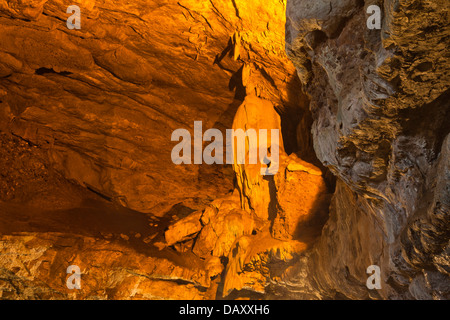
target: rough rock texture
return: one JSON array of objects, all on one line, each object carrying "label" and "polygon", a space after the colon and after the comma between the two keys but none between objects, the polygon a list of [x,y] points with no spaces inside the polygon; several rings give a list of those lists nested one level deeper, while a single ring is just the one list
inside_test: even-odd
[{"label": "rough rock texture", "polygon": [[[300,125],[307,117],[305,96],[297,91],[299,84],[295,68],[286,55],[284,47],[285,1],[142,1],[15,1],[2,0],[0,6],[0,130],[9,134],[2,136],[1,224],[2,248],[0,259],[3,298],[21,299],[74,298],[124,299],[155,298],[189,299],[222,297],[244,289],[260,292],[269,284],[270,274],[261,270],[271,261],[288,261],[295,250],[302,251],[307,245],[299,241],[275,241],[271,235],[274,213],[270,218],[267,206],[257,210],[240,204],[245,202],[242,185],[229,196],[225,195],[234,188],[232,166],[175,166],[171,160],[171,135],[174,129],[187,128],[192,132],[194,121],[203,121],[203,132],[212,127],[223,130],[231,128],[238,108],[268,106],[257,118],[237,117],[240,126],[271,129],[256,119],[275,122],[284,140],[277,143],[289,153],[300,150],[311,157],[312,143],[307,125]],[[67,262],[82,266],[83,291],[75,294],[65,288]],[[66,27],[67,7],[74,4],[81,7],[81,30],[70,30]],[[245,190],[270,199],[266,190],[257,186]],[[250,242],[255,249],[251,253],[236,249],[247,247]],[[248,269],[263,254],[265,262]],[[281,225],[277,228],[289,235],[293,230]]]},{"label": "rough rock texture", "polygon": [[204,226],[201,231],[193,249],[193,252],[201,257],[206,257],[210,255],[217,257],[227,257],[236,239],[244,235],[251,234],[255,227],[255,223],[252,214],[240,209],[238,200],[235,196],[233,202],[226,199],[215,200],[210,207],[206,209],[201,219]]},{"label": "rough rock texture", "polygon": [[276,213],[272,227],[272,236],[277,239],[285,240],[298,238],[305,235],[302,227],[309,223],[317,223],[324,222],[328,216],[328,208],[331,196],[326,185],[325,181],[319,168],[300,159],[294,153],[286,159],[285,157],[279,173],[274,177],[275,193],[276,195],[274,200]]},{"label": "rough rock texture", "polygon": [[[315,249],[286,275],[285,282],[305,288],[304,292],[319,297],[418,299],[426,298],[449,299],[448,249],[450,233],[448,146],[449,140],[449,114],[450,55],[448,49],[449,26],[448,5],[447,1],[314,1],[290,0],[287,5],[287,21],[286,46],[288,54],[296,66],[306,92],[311,99],[310,108],[314,122],[312,129],[315,149],[318,157],[340,180],[334,197],[329,220]],[[378,4],[383,10],[381,30],[369,30],[366,26],[366,7],[371,4]],[[380,266],[382,274],[382,290],[368,290],[365,285],[367,267],[374,264]],[[302,277],[295,270],[302,270]]]},{"label": "rough rock texture", "polygon": [[[67,178],[135,210],[162,215],[174,205],[189,197],[209,198],[211,194],[224,194],[233,188],[230,167],[201,165],[190,168],[173,165],[170,155],[175,144],[170,139],[173,130],[180,128],[193,129],[194,120],[203,121],[203,129],[216,128],[223,130],[231,127],[235,111],[248,92],[269,100],[281,110],[297,105],[301,97],[289,94],[288,87],[296,86],[295,69],[284,53],[285,3],[263,1],[193,1],[189,0],[125,1],[13,1],[1,0],[0,5],[0,115],[2,127],[46,150],[53,166]],[[81,30],[69,30],[66,26],[68,5],[79,5],[81,10]]]},{"label": "rough rock texture", "polygon": [[[331,196],[319,168],[302,160],[294,154],[288,156],[282,151],[279,172],[274,176],[269,176],[267,185],[262,183],[264,177],[260,173],[260,165],[234,165],[237,179],[243,179],[237,186],[237,190],[228,196],[217,199],[210,203],[203,212],[195,212],[171,225],[165,233],[165,246],[172,246],[177,250],[178,246],[183,246],[199,257],[205,259],[207,274],[212,277],[220,276],[220,285],[217,290],[219,298],[249,291],[253,294],[267,295],[266,289],[273,282],[277,282],[287,267],[296,262],[302,253],[311,248],[319,236],[322,227],[328,216],[328,208]],[[248,120],[258,128],[257,118],[248,113]],[[255,206],[254,203],[269,203],[265,206]],[[234,121],[242,119],[239,111]]]},{"label": "rough rock texture", "polygon": [[[126,1],[0,0],[0,288],[1,299],[190,299],[253,298],[450,299],[450,161],[448,15],[447,1],[407,0],[324,0]],[[203,121],[203,131],[211,128],[280,129],[282,139],[269,147],[280,146],[279,171],[275,176],[260,176],[261,165],[174,165],[170,156],[175,143],[170,138],[174,129],[186,128],[192,132],[194,121]],[[66,268],[73,263],[82,269],[82,291],[66,289]],[[366,8],[373,3],[382,7],[382,30],[368,30]],[[81,30],[68,30],[66,8],[73,3],[81,6]],[[381,266],[382,289],[368,290],[366,268],[371,265]],[[337,177],[336,187],[331,172]]]},{"label": "rough rock texture", "polygon": [[172,245],[178,242],[183,242],[190,239],[198,233],[202,228],[200,220],[203,214],[203,211],[197,211],[182,219],[169,226],[168,230],[165,233],[165,239],[168,246]]},{"label": "rough rock texture", "polygon": [[[254,211],[258,217],[266,220],[275,213],[271,201],[274,196],[273,181],[273,177],[269,175],[262,175],[261,170],[270,170],[270,167],[275,168],[275,166],[279,167],[279,159],[273,160],[269,167],[260,160],[260,150],[264,148],[268,150],[277,148],[279,153],[284,154],[281,127],[281,119],[270,102],[259,98],[255,96],[247,96],[243,103],[237,110],[233,123],[233,129],[248,132],[247,130],[254,130],[258,141],[251,144],[249,138],[245,138],[246,149],[242,157],[245,160],[244,164],[239,164],[240,149],[239,151],[236,140],[234,150],[234,161],[233,168],[236,174],[237,186],[241,193],[241,205],[244,210],[250,211]],[[278,130],[279,137],[279,141],[272,141],[271,136],[272,130]],[[261,141],[259,129],[266,129],[266,143]],[[252,157],[256,157],[256,163],[252,163]]]},{"label": "rough rock texture", "polygon": [[[12,236],[2,235],[0,241],[2,248],[2,255],[0,261],[0,297],[4,299],[177,299],[185,300],[204,299],[206,290],[209,285],[209,280],[200,263],[181,266],[172,262],[167,258],[153,257],[146,252],[136,252],[125,244],[83,236],[70,236],[66,233],[62,234],[28,233],[24,235],[16,234]],[[78,265],[81,270],[81,290],[71,290],[66,287],[67,274],[65,269],[70,265]]]}]

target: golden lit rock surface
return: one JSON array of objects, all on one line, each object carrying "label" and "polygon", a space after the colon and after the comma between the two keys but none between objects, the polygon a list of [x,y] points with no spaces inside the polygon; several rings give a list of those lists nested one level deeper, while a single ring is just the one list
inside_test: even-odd
[{"label": "golden lit rock surface", "polygon": [[331,197],[320,169],[311,164],[307,163],[299,158],[294,153],[286,159],[279,172],[274,178],[276,200],[276,215],[272,227],[272,234],[274,238],[281,239],[297,239],[302,236],[305,236],[302,229],[305,224],[320,224],[320,220],[325,221],[327,217],[329,204]]},{"label": "golden lit rock surface", "polygon": [[[14,241],[22,242],[22,235],[7,235],[6,247],[17,251],[16,264],[31,250],[45,250],[50,244],[67,238],[68,246],[56,250],[48,268],[59,271],[57,280],[49,280],[55,270],[32,278],[23,277],[20,270],[17,280],[30,292],[30,297],[15,291],[10,298],[52,298],[52,290],[61,290],[60,298],[141,299],[185,299],[216,298],[215,287],[225,267],[221,259],[226,258],[237,241],[270,224],[266,207],[262,212],[263,220],[247,206],[243,211],[237,189],[231,196],[225,195],[233,189],[233,170],[224,166],[177,166],[172,164],[170,152],[174,144],[170,140],[171,132],[179,127],[193,131],[193,121],[203,120],[203,131],[213,127],[224,131],[232,126],[239,106],[247,104],[255,111],[263,105],[269,113],[260,113],[257,121],[240,116],[241,125],[250,124],[256,129],[280,128],[286,114],[305,107],[303,95],[291,90],[299,85],[294,67],[284,52],[285,2],[257,1],[136,1],[130,2],[84,1],[72,3],[81,6],[81,30],[68,30],[65,24],[67,3],[51,1],[0,1],[0,106],[0,127],[34,145],[45,169],[33,168],[15,177],[14,173],[35,160],[33,151],[7,173],[13,176],[2,186],[3,200],[17,202],[20,206],[11,208],[5,202],[2,234],[14,231],[30,237],[26,248],[14,246]],[[83,278],[88,277],[83,295],[68,296],[63,279],[65,271],[57,266],[70,259],[82,264]],[[285,141],[291,150],[296,148],[296,133],[288,132]],[[47,184],[49,199],[42,193],[34,195],[37,187]],[[43,255],[24,262],[25,266],[42,263]],[[48,281],[52,284],[45,294],[38,294],[41,286]],[[31,212],[17,221],[13,218],[21,209]],[[286,120],[289,126],[296,128],[297,116]],[[67,182],[64,178],[94,192],[90,193]],[[65,226],[66,221],[73,213],[79,218]],[[17,191],[5,191],[19,181]],[[31,195],[30,208],[21,206]],[[1,256],[2,266],[7,267],[10,261]],[[115,206],[124,206],[143,213],[128,211]],[[7,150],[18,148],[15,139]],[[260,280],[265,286],[266,276],[258,275]],[[189,274],[182,270],[194,265]],[[97,264],[92,253],[98,250]],[[276,124],[265,128],[267,120]],[[38,232],[49,232],[48,239]],[[27,179],[34,182],[26,189]],[[8,165],[16,155],[11,153]],[[51,206],[46,200],[55,199]],[[72,254],[77,258],[64,258]]]},{"label": "golden lit rock surface", "polygon": [[[178,299],[187,300],[204,298],[201,288],[208,286],[208,280],[205,273],[201,268],[201,264],[193,264],[182,266],[162,257],[153,257],[146,252],[139,252],[122,243],[84,236],[80,236],[56,233],[47,234],[41,233],[26,233],[28,234],[2,235],[0,239],[2,246],[2,256],[0,260],[0,266],[2,270],[2,298],[13,299]],[[65,270],[70,264],[80,266],[82,274],[82,290],[76,291],[70,290],[65,286],[67,275]],[[65,265],[65,261],[69,261],[69,265],[61,268],[61,264]],[[186,285],[176,283],[179,281],[189,283]]]},{"label": "golden lit rock surface", "polygon": [[178,242],[183,242],[191,238],[197,234],[201,230],[202,226],[200,222],[200,219],[203,213],[201,211],[197,211],[182,219],[169,226],[168,230],[165,233],[165,239],[168,246],[172,245]]},{"label": "golden lit rock surface", "polygon": [[215,200],[211,205],[212,207],[206,209],[202,220],[204,225],[196,241],[193,252],[201,257],[206,257],[210,255],[217,257],[224,257],[228,256],[232,246],[236,239],[240,238],[241,236],[251,234],[255,227],[255,223],[252,214],[240,209],[239,204],[239,199],[234,195],[234,202],[222,205],[224,202],[229,201],[228,198]]},{"label": "golden lit rock surface", "polygon": [[[81,10],[81,30],[66,27],[68,1],[57,0],[0,1],[0,299],[450,299],[450,283],[450,175],[449,100],[448,6],[446,0],[365,0],[227,0],[73,1]],[[245,152],[245,164],[223,165],[190,164],[174,165],[171,156],[173,131],[186,128],[193,135],[195,121],[202,121],[203,129],[242,129],[269,130],[268,159],[279,146],[279,159],[268,167],[279,166],[276,175],[261,175],[261,164],[248,164],[251,149]],[[382,29],[367,29],[367,6],[374,4],[382,7]],[[81,267],[81,290],[69,290],[66,284],[70,264]],[[366,285],[369,265],[380,266],[381,290],[370,290]],[[271,141],[270,129],[280,129],[280,141]]]},{"label": "golden lit rock surface", "polygon": [[[236,176],[238,187],[241,193],[241,204],[242,208],[248,211],[254,211],[257,216],[265,220],[269,218],[271,208],[269,208],[271,199],[273,196],[273,185],[271,191],[270,181],[270,177],[261,175],[262,164],[259,153],[261,148],[278,148],[280,153],[284,153],[281,131],[281,121],[279,116],[275,110],[273,104],[266,100],[261,99],[255,96],[247,96],[242,104],[237,111],[233,123],[233,130],[241,129],[244,131],[254,129],[259,142],[250,146],[249,138],[246,138],[245,163],[240,165],[236,156],[238,145],[234,147],[235,159],[233,166]],[[259,129],[267,129],[267,143],[261,143],[260,138]],[[271,136],[271,129],[279,130],[279,141],[272,141]],[[256,164],[250,164],[250,154],[256,155],[257,159]],[[271,166],[275,165],[271,162]]]},{"label": "golden lit rock surface", "polygon": [[265,293],[265,289],[269,284],[268,279],[272,279],[277,278],[278,274],[283,270],[283,267],[277,268],[269,265],[274,263],[287,264],[308,248],[305,243],[297,241],[280,241],[273,239],[267,229],[262,231],[253,237],[243,236],[235,244],[232,251],[230,253],[225,275],[223,294],[225,296],[229,295],[233,290],[240,290],[244,289],[263,294]]},{"label": "golden lit rock surface", "polygon": [[[443,164],[448,162],[450,60],[448,38],[450,32],[447,0],[430,1],[388,0],[381,2],[347,0],[343,1],[287,1],[286,48],[289,56],[295,65],[304,88],[310,99],[314,149],[320,161],[339,178],[330,210],[330,217],[324,228],[319,242],[307,259],[302,260],[282,282],[281,289],[288,283],[303,288],[304,297],[344,297],[354,299],[448,299],[450,291],[448,265],[450,212],[449,205],[449,190],[441,187],[442,180],[450,185],[449,172]],[[367,290],[365,269],[371,264],[380,266],[382,283],[381,290]],[[381,29],[365,28],[369,15],[365,12],[370,4],[379,4],[382,14]]]},{"label": "golden lit rock surface", "polygon": [[0,104],[2,108],[2,125],[15,134],[47,150],[52,165],[65,176],[135,210],[161,214],[185,198],[185,194],[205,198],[211,194],[224,194],[233,188],[229,170],[225,167],[196,166],[188,169],[172,165],[170,154],[173,144],[170,140],[171,132],[178,128],[192,129],[195,120],[203,120],[203,128],[230,128],[237,107],[245,97],[245,91],[241,80],[242,68],[245,64],[253,70],[246,78],[248,83],[259,82],[259,95],[281,106],[296,103],[288,94],[287,88],[296,71],[284,53],[285,2],[265,1],[162,1],[73,1],[81,10],[82,26],[80,30],[69,30],[66,25],[68,3],[59,0],[14,2],[2,0],[0,4],[1,47],[0,52],[0,73],[4,78],[0,85]]}]

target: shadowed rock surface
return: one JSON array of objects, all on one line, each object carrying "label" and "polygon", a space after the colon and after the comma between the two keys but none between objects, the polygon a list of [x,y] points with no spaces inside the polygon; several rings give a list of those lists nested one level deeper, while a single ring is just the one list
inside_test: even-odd
[{"label": "shadowed rock surface", "polygon": [[[66,26],[68,1],[20,1],[0,1],[1,48],[0,52],[0,93],[2,123],[7,123],[7,130],[47,150],[51,165],[66,177],[138,211],[156,213],[166,211],[188,195],[206,198],[215,193],[224,194],[233,188],[231,170],[223,166],[194,166],[188,169],[173,165],[170,156],[174,144],[170,139],[172,132],[179,128],[193,129],[194,121],[203,121],[203,128],[230,128],[237,108],[245,96],[246,89],[280,106],[299,103],[287,91],[288,84],[295,75],[295,69],[289,62],[284,52],[284,7],[283,3],[268,5],[266,0],[249,4],[245,1],[238,1],[235,8],[232,1],[88,1],[79,2],[83,26],[78,30],[69,30]],[[245,84],[242,83],[242,71],[245,64]],[[251,15],[257,9],[258,16]]]},{"label": "shadowed rock surface", "polygon": [[[326,296],[333,292],[354,299],[370,298],[411,299],[448,299],[450,284],[448,269],[448,249],[450,233],[448,148],[450,125],[448,120],[450,111],[449,98],[450,69],[448,47],[449,27],[448,4],[444,1],[319,1],[311,5],[305,1],[288,1],[286,44],[287,52],[296,66],[306,92],[311,99],[310,108],[314,122],[312,128],[315,151],[320,161],[338,177],[337,187],[330,210],[330,218],[324,228],[320,241],[307,259],[296,267],[306,271],[303,279],[291,280],[309,282],[313,274],[315,283],[310,285]],[[383,10],[382,30],[370,30],[364,27],[368,16],[364,10],[370,4],[378,4]],[[382,274],[382,290],[367,292],[365,268],[374,264],[380,266]],[[294,273],[287,277],[288,281],[297,277]]]},{"label": "shadowed rock surface", "polygon": [[[70,2],[61,0],[19,1],[0,0],[0,271],[0,299],[344,299],[450,299],[450,184],[449,29],[448,5],[445,0],[326,1],[286,0],[80,1]],[[174,165],[171,158],[173,130],[187,128],[193,137],[194,121],[203,121],[203,132],[210,128],[225,129],[280,129],[280,141],[269,141],[268,150],[280,146],[279,171],[273,176],[260,175],[261,164],[209,165]],[[366,8],[374,3],[382,9],[382,30],[368,30]],[[82,273],[82,290],[69,290],[66,285],[68,265],[79,265]],[[68,30],[66,7],[75,4],[81,8],[81,30]],[[381,270],[381,290],[369,290],[366,285],[368,266],[377,264]]]}]

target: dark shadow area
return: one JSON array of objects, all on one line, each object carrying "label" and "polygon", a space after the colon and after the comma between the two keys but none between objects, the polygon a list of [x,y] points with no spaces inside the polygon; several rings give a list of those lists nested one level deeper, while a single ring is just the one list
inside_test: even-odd
[{"label": "dark shadow area", "polygon": [[[48,210],[17,204],[0,202],[0,235],[16,235],[22,233],[33,233],[44,234],[49,233],[64,234],[68,244],[72,243],[74,250],[78,250],[77,240],[79,236],[91,237],[96,239],[108,241],[129,248],[134,252],[157,258],[166,258],[182,266],[192,263],[202,264],[200,259],[191,253],[180,253],[170,249],[160,249],[153,243],[164,241],[164,231],[174,221],[166,215],[162,219],[116,205],[111,204],[101,200],[87,199],[79,206],[71,209],[53,210]],[[189,208],[185,207],[178,207],[185,215]],[[171,212],[180,212],[173,208]]]},{"label": "dark shadow area", "polygon": [[164,214],[164,216],[169,217],[176,215],[180,218],[183,218],[187,216],[193,212],[195,212],[195,210],[189,207],[188,207],[181,203],[177,203],[179,204],[176,204],[168,211]]},{"label": "dark shadow area", "polygon": [[35,74],[38,75],[52,74],[56,74],[64,76],[67,76],[73,74],[70,72],[64,71],[60,72],[56,72],[54,69],[50,68],[47,68],[43,67],[35,70]]},{"label": "dark shadow area", "polygon": [[329,192],[333,194],[336,186],[336,178],[327,167],[324,166],[317,157],[314,148],[314,142],[311,130],[314,122],[312,114],[309,108],[310,102],[296,73],[289,81],[287,86],[288,92],[288,100],[285,107],[280,113],[282,124],[282,133],[287,154],[294,153],[301,159],[314,165],[319,168],[322,172]]},{"label": "dark shadow area", "polygon": [[322,195],[316,198],[313,203],[313,211],[309,219],[303,221],[298,224],[295,231],[294,235],[294,239],[306,243],[309,247],[320,238],[322,230],[329,217],[329,208],[331,203],[332,193]]},{"label": "dark shadow area", "polygon": [[301,83],[296,74],[289,81],[287,85],[288,100],[284,102],[284,105],[276,108],[281,120],[281,133],[283,138],[283,142],[285,150],[288,155],[298,150],[299,146],[297,139],[297,128],[301,120],[304,116],[307,105],[306,99],[301,99]]},{"label": "dark shadow area", "polygon": [[147,217],[141,213],[125,208],[113,205],[102,200],[85,199],[79,207],[69,209],[55,210],[47,210],[44,208],[36,208],[19,204],[5,203],[0,203],[3,213],[1,217],[0,232],[3,234],[8,234],[16,232],[57,232],[90,236],[98,236],[102,233],[130,234],[132,232],[138,232],[144,234],[148,232],[148,224]]},{"label": "dark shadow area", "polygon": [[261,300],[265,299],[266,295],[261,293],[256,292],[251,290],[245,289],[238,290],[234,289],[230,294],[225,297],[222,297],[221,295],[217,297],[217,300],[235,300],[239,299],[256,300]]},{"label": "dark shadow area", "polygon": [[234,73],[234,71],[227,68],[223,66],[222,62],[224,58],[231,55],[234,46],[232,42],[231,37],[228,42],[227,47],[219,54],[215,57],[214,64],[217,64],[220,68],[229,72]]},{"label": "dark shadow area", "polygon": [[234,99],[240,101],[244,101],[244,100],[246,96],[246,90],[242,83],[242,77],[243,65],[238,71],[234,73],[232,77],[230,79],[229,86],[229,90],[231,91],[235,90],[235,95]]},{"label": "dark shadow area", "polygon": [[427,145],[432,151],[431,157],[435,160],[440,153],[444,139],[450,132],[450,89],[448,89],[435,100],[429,104],[424,105],[418,108],[412,109],[405,109],[401,110],[398,118],[402,120],[401,125],[406,136],[421,136],[425,138]]},{"label": "dark shadow area", "polygon": [[277,215],[277,208],[276,191],[276,187],[274,179],[274,176],[264,176],[264,180],[268,181],[269,185],[270,202],[269,203],[268,210],[269,216],[268,218],[270,222],[270,231],[272,227],[275,219]]},{"label": "dark shadow area", "polygon": [[312,49],[314,49],[324,42],[328,39],[327,35],[321,30],[314,30],[306,35],[305,40]]}]

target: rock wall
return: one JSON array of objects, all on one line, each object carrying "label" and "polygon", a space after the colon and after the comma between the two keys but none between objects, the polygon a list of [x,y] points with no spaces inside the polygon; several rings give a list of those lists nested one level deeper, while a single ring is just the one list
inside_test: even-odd
[{"label": "rock wall", "polygon": [[[295,69],[287,58],[284,49],[285,2],[254,1],[250,4],[246,1],[121,1],[13,1],[1,0],[0,5],[0,115],[2,128],[46,150],[53,166],[66,177],[134,210],[162,215],[174,205],[186,199],[186,194],[206,200],[212,194],[224,194],[234,188],[231,167],[209,165],[184,167],[173,165],[170,155],[174,144],[170,138],[174,129],[183,128],[193,131],[194,120],[203,121],[203,130],[231,128],[234,114],[248,92],[270,101],[280,110],[298,105],[302,97],[289,94],[289,89],[295,81]],[[68,30],[66,20],[71,16],[65,12],[69,5],[79,5],[81,12],[81,29]]]},{"label": "rock wall", "polygon": [[[67,1],[63,0],[19,1],[0,0],[0,122],[2,153],[0,157],[0,282],[2,299],[218,299],[222,298],[387,299],[450,299],[450,217],[449,56],[447,44],[450,31],[445,0],[382,0],[193,1]],[[193,131],[193,122],[202,120],[204,130],[233,128],[280,129],[282,140],[269,142],[270,147],[280,144],[279,170],[275,176],[260,176],[260,165],[209,166],[205,165],[177,166],[171,161],[171,133],[180,127]],[[81,266],[84,290],[75,293],[65,287],[67,263]],[[81,7],[81,30],[68,30],[66,8],[74,3]],[[382,10],[381,30],[366,28],[368,5],[378,5]],[[368,290],[366,269],[372,265],[380,266],[382,283],[380,290]]]},{"label": "rock wall", "polygon": [[[290,0],[287,5],[286,49],[297,70],[305,90],[311,100],[310,108],[314,122],[312,128],[314,147],[319,160],[339,178],[330,213],[330,217],[314,250],[297,266],[285,274],[285,284],[319,288],[319,297],[376,298],[393,299],[426,298],[449,299],[450,286],[448,253],[450,230],[448,147],[450,126],[448,121],[450,113],[448,37],[450,33],[446,1],[314,1]],[[371,265],[379,265],[382,275],[382,290],[368,290],[366,286],[366,268]],[[380,30],[366,28],[366,7],[375,4],[382,8],[382,25]],[[295,270],[307,270],[300,278]]]},{"label": "rock wall", "polygon": [[[298,221],[310,222],[315,196],[329,197],[320,169],[284,152],[298,151],[305,160],[314,159],[309,130],[310,117],[306,109],[306,96],[296,89],[300,86],[295,68],[284,51],[285,1],[139,1],[0,1],[0,130],[6,133],[2,171],[0,207],[0,294],[7,299],[168,299],[207,299],[227,297],[240,291],[263,295],[270,278],[269,266],[275,263],[277,274],[310,244],[299,239]],[[259,168],[249,189],[242,188],[248,168],[241,168],[238,189],[233,194],[235,173],[232,166],[178,165],[172,163],[171,150],[177,143],[170,140],[174,129],[187,128],[192,134],[194,121],[203,121],[203,132],[210,128],[224,129],[253,126],[257,129],[281,128],[283,140],[276,143],[283,151],[277,180],[262,181]],[[67,262],[80,265],[84,285],[82,292],[71,292],[65,285]],[[292,195],[297,185],[296,176],[305,187],[318,182],[320,186],[305,191],[301,202],[307,207],[297,212],[294,203],[282,195],[274,196],[275,188],[287,190],[285,195]],[[81,8],[81,29],[67,29],[67,7],[74,3]],[[284,213],[275,221],[277,202]],[[249,108],[253,111],[248,119],[243,115]]]}]

